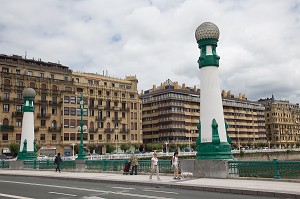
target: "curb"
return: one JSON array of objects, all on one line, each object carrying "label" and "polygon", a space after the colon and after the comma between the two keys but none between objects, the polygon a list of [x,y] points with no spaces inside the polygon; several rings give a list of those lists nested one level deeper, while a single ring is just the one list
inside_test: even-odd
[{"label": "curb", "polygon": [[67,180],[83,182],[91,182],[91,181],[95,182],[104,183],[116,184],[137,185],[142,186],[161,187],[180,189],[189,190],[201,191],[210,192],[226,193],[237,194],[248,195],[261,196],[274,197],[283,198],[287,198],[300,199],[300,194],[294,193],[279,192],[269,191],[258,191],[247,189],[240,188],[238,189],[232,188],[205,186],[186,185],[174,184],[168,184],[167,182],[155,183],[155,181],[146,182],[134,181],[115,180],[99,179],[77,178],[67,177],[61,176],[40,176],[21,174],[0,174],[0,176],[14,176],[29,177],[27,176],[34,177],[39,177],[62,180],[60,179]]}]

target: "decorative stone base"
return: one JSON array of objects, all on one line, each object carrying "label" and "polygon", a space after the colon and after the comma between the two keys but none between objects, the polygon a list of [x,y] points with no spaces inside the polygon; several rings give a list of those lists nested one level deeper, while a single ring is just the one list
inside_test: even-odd
[{"label": "decorative stone base", "polygon": [[36,152],[32,151],[22,152],[21,151],[18,153],[18,157],[17,160],[32,160],[36,159]]},{"label": "decorative stone base", "polygon": [[24,168],[24,164],[23,161],[18,160],[16,161],[10,161],[9,164],[9,169],[14,170],[22,170]]},{"label": "decorative stone base", "polygon": [[87,168],[86,161],[84,160],[75,160],[76,168],[76,170],[74,171],[79,172],[85,172],[86,168]]},{"label": "decorative stone base", "polygon": [[209,142],[207,143],[201,143],[197,146],[198,148],[198,152],[196,158],[199,159],[211,159],[215,160],[226,159],[234,159],[234,158],[231,151],[231,145],[227,142],[222,142],[217,144],[211,143],[213,142]]},{"label": "decorative stone base", "polygon": [[181,170],[181,172],[189,172],[193,173],[193,176],[197,178],[229,178],[228,160],[191,160],[182,159],[184,160],[180,160]]}]

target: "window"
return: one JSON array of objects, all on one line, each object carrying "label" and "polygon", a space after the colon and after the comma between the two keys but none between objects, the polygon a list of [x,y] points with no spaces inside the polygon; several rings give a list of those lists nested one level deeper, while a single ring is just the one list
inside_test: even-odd
[{"label": "window", "polygon": [[111,135],[109,134],[106,135],[106,140],[109,141],[111,140]]},{"label": "window", "polygon": [[16,140],[19,141],[21,140],[21,134],[16,134]]},{"label": "window", "polygon": [[57,107],[52,107],[52,114],[55,115],[57,114]]},{"label": "window", "polygon": [[41,127],[47,126],[46,125],[46,120],[41,120]]},{"label": "window", "polygon": [[10,95],[9,92],[4,92],[4,99],[9,99]]},{"label": "window", "polygon": [[64,141],[69,141],[69,133],[64,133]]},{"label": "window", "polygon": [[71,133],[70,138],[71,141],[75,141],[76,139],[76,133]]},{"label": "window", "polygon": [[75,107],[71,107],[70,110],[70,115],[75,116],[76,114],[76,108]]},{"label": "window", "polygon": [[124,112],[122,112],[122,118],[125,118],[126,117],[126,113]]},{"label": "window", "polygon": [[103,122],[99,122],[98,124],[98,128],[103,128]]},{"label": "window", "polygon": [[9,69],[7,68],[2,68],[2,72],[5,73],[9,73]]},{"label": "window", "polygon": [[100,134],[99,133],[98,138],[99,141],[102,140],[102,134]]},{"label": "window", "polygon": [[94,140],[94,134],[90,134],[90,140]]},{"label": "window", "polygon": [[93,84],[93,80],[88,80],[88,84]]},{"label": "window", "polygon": [[114,106],[117,107],[118,106],[118,102],[114,102]]},{"label": "window", "polygon": [[115,84],[113,82],[112,85],[113,89],[115,86]]},{"label": "window", "polygon": [[46,101],[46,95],[41,95],[41,101]]},{"label": "window", "polygon": [[21,127],[22,125],[22,120],[21,119],[17,119],[16,122],[16,126],[17,126]]},{"label": "window", "polygon": [[33,74],[33,72],[32,71],[28,71],[28,76],[32,76]]},{"label": "window", "polygon": [[64,128],[69,128],[69,119],[64,119]]},{"label": "window", "polygon": [[52,98],[52,102],[55,103],[57,102],[57,96],[53,95]]},{"label": "window", "polygon": [[64,78],[65,81],[68,81],[69,79],[68,75],[67,77],[66,75]]},{"label": "window", "polygon": [[110,111],[106,111],[106,117],[110,117]]},{"label": "window", "polygon": [[90,110],[90,116],[94,116],[94,110]]},{"label": "window", "polygon": [[22,81],[18,81],[20,82],[17,82],[17,86],[20,87],[24,86],[23,82]]},{"label": "window", "polygon": [[117,97],[118,96],[117,92],[114,92],[114,96]]},{"label": "window", "polygon": [[50,76],[53,81],[54,79],[54,74],[51,74]]},{"label": "window", "polygon": [[40,73],[40,77],[44,78],[44,73]]},{"label": "window", "polygon": [[94,83],[95,85],[99,85],[99,81],[95,80]]},{"label": "window", "polygon": [[16,72],[17,75],[20,75],[20,70],[17,69]]},{"label": "window", "polygon": [[64,107],[64,115],[69,115],[69,107]]},{"label": "window", "polygon": [[122,140],[126,140],[126,135],[122,135]]},{"label": "window", "polygon": [[40,134],[40,140],[45,140],[45,134]]},{"label": "window", "polygon": [[17,93],[17,99],[22,99],[22,94],[21,93]]},{"label": "window", "polygon": [[101,96],[102,95],[102,91],[98,91],[98,95]]},{"label": "window", "polygon": [[4,133],[6,134],[2,134],[2,140],[8,140],[8,134]]},{"label": "window", "polygon": [[125,98],[126,94],[125,96],[125,93],[122,93],[122,98]]},{"label": "window", "polygon": [[130,98],[133,99],[134,99],[134,94],[130,94]]},{"label": "window", "polygon": [[70,99],[70,103],[72,104],[76,104],[76,97],[75,96],[71,96]]},{"label": "window", "polygon": [[3,104],[3,112],[9,112],[9,104]]},{"label": "window", "polygon": [[64,96],[64,103],[69,103],[70,99],[70,97],[68,96]]},{"label": "window", "polygon": [[98,100],[98,105],[102,106],[100,105],[102,105],[102,100]]},{"label": "window", "polygon": [[70,122],[70,126],[71,128],[75,128],[76,126],[76,120],[75,119],[71,119]]},{"label": "window", "polygon": [[57,137],[56,134],[52,134],[52,141],[55,141]]},{"label": "window", "polygon": [[108,90],[106,93],[106,96],[109,96],[110,94],[110,92]]}]

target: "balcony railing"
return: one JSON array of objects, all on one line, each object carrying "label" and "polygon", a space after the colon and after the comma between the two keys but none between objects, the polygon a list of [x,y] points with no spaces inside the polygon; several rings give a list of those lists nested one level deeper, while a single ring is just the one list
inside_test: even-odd
[{"label": "balcony railing", "polygon": [[107,118],[106,117],[102,117],[96,116],[96,121],[103,121]]},{"label": "balcony railing", "polygon": [[117,123],[121,121],[121,118],[117,117],[113,117],[112,120],[113,122]]},{"label": "balcony railing", "polygon": [[105,128],[104,132],[107,133],[112,132],[113,129],[111,128]]},{"label": "balcony railing", "polygon": [[126,133],[130,132],[130,130],[125,128],[121,128],[120,131],[120,133]]},{"label": "balcony railing", "polygon": [[14,130],[14,126],[6,125],[1,125],[0,128],[1,131],[13,131]]},{"label": "balcony railing", "polygon": [[98,132],[98,128],[90,128],[89,131],[89,133],[94,133]]},{"label": "balcony railing", "polygon": [[51,132],[61,132],[61,127],[48,127],[48,131]]},{"label": "balcony railing", "polygon": [[38,113],[37,116],[39,118],[50,118],[51,116],[51,114],[50,113],[46,114],[44,114]]},{"label": "balcony railing", "polygon": [[18,112],[13,112],[12,115],[14,117],[22,117],[23,115],[24,114],[20,111],[16,111]]}]

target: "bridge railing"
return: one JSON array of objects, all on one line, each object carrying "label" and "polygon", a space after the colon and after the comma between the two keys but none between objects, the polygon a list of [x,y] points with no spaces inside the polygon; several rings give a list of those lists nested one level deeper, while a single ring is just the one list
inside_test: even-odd
[{"label": "bridge railing", "polygon": [[293,178],[300,177],[300,161],[279,161],[276,159],[272,160],[274,161],[230,161],[228,162],[229,166],[229,176],[248,177],[256,177],[271,178],[278,179],[282,177],[283,178]]}]

